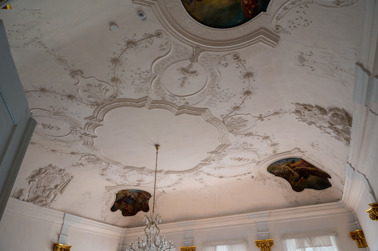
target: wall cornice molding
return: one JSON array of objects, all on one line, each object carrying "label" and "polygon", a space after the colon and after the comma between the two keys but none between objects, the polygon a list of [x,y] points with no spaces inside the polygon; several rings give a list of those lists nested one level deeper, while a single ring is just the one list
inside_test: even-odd
[{"label": "wall cornice molding", "polygon": [[64,219],[64,224],[70,227],[71,228],[83,231],[105,235],[109,236],[118,237],[117,238],[122,236],[122,228],[120,227],[114,226],[100,222],[92,220],[86,219],[85,218],[69,214],[66,213]]},{"label": "wall cornice molding", "polygon": [[[161,232],[164,236],[171,233],[184,232],[188,230],[202,231],[218,229],[234,228],[248,225],[253,226],[262,220],[268,224],[274,222],[296,220],[300,220],[310,218],[318,218],[327,217],[334,215],[350,214],[351,212],[342,201],[338,202],[282,209],[248,213],[236,215],[196,220],[162,224],[160,226]],[[138,237],[143,233],[144,227],[126,228],[118,227],[73,215],[57,211],[53,209],[39,207],[29,203],[10,198],[5,213],[20,215],[27,217],[31,217],[41,221],[47,221],[56,224],[60,224],[66,227],[87,232],[121,238],[124,232],[127,237],[132,239]]]},{"label": "wall cornice molding", "polygon": [[6,214],[12,214],[29,217],[34,218],[34,219],[44,221],[55,224],[63,224],[64,213],[62,212],[47,208],[37,206],[31,203],[26,202],[10,197],[7,204],[5,211]]},{"label": "wall cornice molding", "polygon": [[30,218],[33,218],[39,221],[43,221],[48,222],[54,224],[58,224],[70,228],[78,230],[97,234],[110,236],[119,238],[121,237],[123,228],[111,225],[96,221],[73,215],[61,212],[53,209],[41,207],[35,205],[31,203],[24,202],[14,198],[9,198],[9,200],[5,212],[7,214],[13,214]]},{"label": "wall cornice molding", "polygon": [[[253,226],[262,221],[266,221],[267,224],[274,222],[300,220],[310,218],[317,218],[328,217],[331,215],[343,215],[352,213],[350,209],[346,208],[344,203],[341,201],[337,202],[290,208],[250,213],[206,219],[201,219],[188,222],[169,223],[160,225],[162,235],[177,232],[183,232],[189,228],[194,231],[205,230],[209,230],[231,228],[249,225]],[[131,238],[135,238],[141,235],[143,232],[144,227],[138,227],[134,228],[126,229],[126,235]]]}]

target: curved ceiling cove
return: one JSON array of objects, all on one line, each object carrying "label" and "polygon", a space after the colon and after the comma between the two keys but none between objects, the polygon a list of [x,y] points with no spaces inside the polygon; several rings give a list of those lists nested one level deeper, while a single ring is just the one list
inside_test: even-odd
[{"label": "curved ceiling cove", "polygon": [[215,0],[208,1],[196,0],[182,0],[183,5],[187,11],[194,19],[203,24],[210,27],[217,28],[229,28],[238,26],[250,20],[256,16],[261,12],[265,12],[269,4],[270,0]]}]

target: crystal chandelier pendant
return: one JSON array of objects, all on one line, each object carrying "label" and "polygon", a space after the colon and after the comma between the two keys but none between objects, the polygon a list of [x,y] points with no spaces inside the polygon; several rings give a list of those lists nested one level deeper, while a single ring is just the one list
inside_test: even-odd
[{"label": "crystal chandelier pendant", "polygon": [[172,242],[165,239],[165,237],[159,235],[160,231],[158,224],[161,223],[161,218],[158,214],[156,215],[154,214],[155,202],[156,181],[157,169],[157,165],[158,153],[159,145],[155,145],[156,150],[156,154],[155,177],[154,185],[153,202],[153,206],[152,213],[148,216],[144,215],[144,219],[146,226],[144,230],[145,236],[144,236],[133,243],[131,243],[127,251],[175,251],[175,247],[174,247]]}]

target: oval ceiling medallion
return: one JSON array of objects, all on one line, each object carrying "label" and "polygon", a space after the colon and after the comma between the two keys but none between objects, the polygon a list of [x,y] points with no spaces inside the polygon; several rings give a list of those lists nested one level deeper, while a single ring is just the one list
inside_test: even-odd
[{"label": "oval ceiling medallion", "polygon": [[202,24],[214,28],[229,28],[237,26],[242,24],[250,20],[256,16],[261,12],[266,12],[270,0],[199,0],[181,0],[187,12],[196,20]]}]

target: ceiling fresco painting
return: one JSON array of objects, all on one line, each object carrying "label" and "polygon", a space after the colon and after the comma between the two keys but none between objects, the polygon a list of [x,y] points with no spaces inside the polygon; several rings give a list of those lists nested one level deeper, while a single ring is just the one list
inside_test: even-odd
[{"label": "ceiling fresco painting", "polygon": [[183,5],[187,11],[194,19],[203,24],[210,27],[217,28],[229,28],[237,26],[242,24],[248,21],[256,16],[261,12],[265,12],[269,4],[270,0],[182,0]]},{"label": "ceiling fresco painting", "polygon": [[319,190],[323,190],[328,188],[332,186],[328,179],[331,179],[331,176],[327,173],[316,167],[304,160],[299,158],[287,158],[275,162],[268,166],[267,171],[271,173],[276,176],[283,178],[289,182],[293,190],[297,192],[300,192],[307,188],[312,189]]},{"label": "ceiling fresco painting", "polygon": [[[78,1],[69,0],[48,5],[42,0],[29,1],[21,0],[14,2],[12,11],[1,10],[11,49],[33,116],[38,123],[12,192],[12,198],[122,227],[141,226],[144,212],[152,205],[149,192],[153,188],[154,144],[161,144],[156,192],[157,210],[167,223],[248,212],[262,209],[275,209],[337,201],[341,199],[350,140],[353,104],[353,72],[359,38],[356,34],[360,17],[355,10],[362,6],[358,0],[316,0],[312,1],[276,0],[267,1],[197,0],[110,0],[106,2]],[[118,31],[111,31],[109,23],[118,24]],[[184,7],[197,11],[191,17]],[[137,12],[142,10],[146,18],[141,20]],[[195,21],[194,15],[200,15],[203,20]],[[214,16],[221,13],[221,22]],[[213,29],[223,21],[222,28]],[[229,203],[231,197],[238,203]],[[213,10],[208,14],[199,11]],[[323,18],[335,15],[335,19]]]},{"label": "ceiling fresco painting", "polygon": [[136,215],[139,211],[148,212],[149,210],[149,199],[151,198],[151,194],[147,192],[142,190],[133,189],[129,189],[127,190],[121,190],[117,192],[115,201],[113,205],[110,210],[113,212],[119,210],[121,211],[123,216],[131,216]]}]

